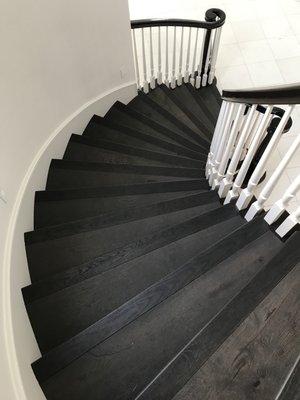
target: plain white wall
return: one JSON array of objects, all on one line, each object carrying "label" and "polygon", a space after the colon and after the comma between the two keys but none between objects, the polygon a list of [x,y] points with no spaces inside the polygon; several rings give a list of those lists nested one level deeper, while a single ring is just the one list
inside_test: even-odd
[{"label": "plain white wall", "polygon": [[127,0],[1,0],[0,29],[0,189],[5,192],[6,203],[0,200],[0,253],[1,257],[0,350],[0,397],[5,400],[18,399],[36,400],[44,398],[31,371],[30,362],[39,355],[26,314],[20,289],[29,283],[23,240],[23,232],[32,228],[34,190],[43,190],[50,156],[60,156],[69,135],[74,131],[79,133],[93,111],[102,115],[117,98],[127,102],[135,95],[134,74]]}]

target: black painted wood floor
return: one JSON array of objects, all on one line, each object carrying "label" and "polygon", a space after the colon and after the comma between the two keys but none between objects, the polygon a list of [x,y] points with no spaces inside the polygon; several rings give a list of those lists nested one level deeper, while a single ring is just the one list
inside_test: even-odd
[{"label": "black painted wood floor", "polygon": [[114,104],[104,118],[94,115],[82,135],[72,135],[62,160],[51,161],[45,192],[36,192],[34,216],[35,230],[25,234],[26,249],[32,284],[22,290],[25,304],[42,356],[31,366],[48,400],[122,400],[145,399],[160,400],[269,399],[292,400],[299,399],[300,307],[300,237],[297,231],[284,243],[271,231],[261,216],[248,223],[236,211],[234,204],[222,206],[216,193],[210,190],[204,176],[207,153],[220,108],[221,98],[215,85],[198,90],[187,84],[172,90],[162,85],[146,95],[141,93],[127,105],[118,102]]}]

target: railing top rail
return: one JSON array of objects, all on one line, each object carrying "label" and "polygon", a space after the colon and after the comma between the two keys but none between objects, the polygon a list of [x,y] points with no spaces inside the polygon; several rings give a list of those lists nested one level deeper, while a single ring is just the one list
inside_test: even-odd
[{"label": "railing top rail", "polygon": [[226,15],[221,9],[216,8],[212,8],[207,10],[205,14],[205,21],[192,20],[186,19],[149,19],[135,20],[131,21],[131,28],[134,29],[151,27],[166,26],[171,26],[190,27],[208,29],[215,29],[221,27],[225,23]]},{"label": "railing top rail", "polygon": [[223,90],[222,95],[223,100],[232,102],[236,103],[257,104],[281,105],[288,104],[300,104],[300,84],[292,84],[290,85],[284,85],[268,88],[251,89],[241,90]]}]

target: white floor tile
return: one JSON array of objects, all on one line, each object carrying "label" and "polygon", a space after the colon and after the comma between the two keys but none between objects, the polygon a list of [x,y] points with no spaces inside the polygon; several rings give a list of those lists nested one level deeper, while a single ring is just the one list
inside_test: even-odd
[{"label": "white floor tile", "polygon": [[252,41],[239,43],[240,48],[244,59],[244,61],[246,64],[250,63],[254,63],[272,60],[274,60],[274,57],[270,47],[267,41],[268,40],[259,40],[257,41]]},{"label": "white floor tile", "polygon": [[[278,145],[278,151],[282,158],[283,157],[284,157],[288,150],[289,150],[295,139],[295,136],[285,135],[283,135]],[[299,167],[300,169],[300,146],[298,149],[291,160],[288,165],[288,168],[292,168]]]},{"label": "white floor tile", "polygon": [[247,67],[244,64],[239,66],[234,66],[223,68],[217,69],[218,83],[218,87],[222,89],[230,89],[245,88],[249,88],[253,86]]},{"label": "white floor tile", "polygon": [[232,23],[232,27],[236,38],[238,42],[242,42],[249,41],[264,39],[265,38],[263,30],[260,24],[257,20],[252,20],[250,21],[236,21]]},{"label": "white floor tile", "polygon": [[300,56],[298,57],[290,58],[277,60],[277,64],[280,70],[284,80],[287,83],[299,83],[300,79]]},{"label": "white floor tile", "polygon": [[[289,186],[290,182],[289,178],[286,172],[284,172],[277,182],[277,183],[272,192],[270,196],[267,200],[266,203],[266,207],[268,208],[272,206],[272,204],[281,198],[285,191],[288,186]],[[268,170],[267,175],[267,179],[261,185],[262,187],[266,181],[270,178],[271,174]]]},{"label": "white floor tile", "polygon": [[284,81],[280,71],[275,61],[267,61],[262,63],[248,64],[247,66],[253,83],[255,87],[262,87],[275,85],[279,85],[284,83]]},{"label": "white floor tile", "polygon": [[[286,171],[291,183],[300,175],[300,168],[287,168],[287,171]],[[295,199],[296,203],[297,201],[298,207],[300,204],[300,191],[296,194]]]},{"label": "white floor tile", "polygon": [[275,59],[284,59],[286,58],[300,56],[300,44],[295,36],[288,36],[290,37],[278,38],[272,38],[268,39],[268,41],[273,52]]},{"label": "white floor tile", "polygon": [[256,18],[256,11],[251,1],[234,1],[236,2],[229,3],[225,5],[225,9],[228,20],[232,22],[233,21],[239,21],[252,20]]},{"label": "white floor tile", "polygon": [[300,12],[297,14],[294,13],[290,15],[287,15],[288,20],[290,24],[291,28],[295,35],[300,35]]},{"label": "white floor tile", "polygon": [[222,29],[221,41],[221,45],[230,44],[235,44],[237,41],[234,32],[232,28],[232,24],[228,22],[228,23],[225,24]]},{"label": "white floor tile", "polygon": [[288,36],[292,36],[293,32],[287,19],[288,18],[284,16],[280,16],[280,17],[269,18],[265,18],[260,20],[260,23],[265,35],[265,37],[270,38],[282,38]]},{"label": "white floor tile", "polygon": [[229,45],[224,45],[220,47],[219,53],[218,55],[217,66],[221,67],[225,67],[244,64],[244,60],[240,49],[238,45],[236,44],[227,44]]},{"label": "white floor tile", "polygon": [[288,15],[291,14],[295,14],[300,13],[300,2],[297,0],[279,0],[279,3],[284,13]]}]

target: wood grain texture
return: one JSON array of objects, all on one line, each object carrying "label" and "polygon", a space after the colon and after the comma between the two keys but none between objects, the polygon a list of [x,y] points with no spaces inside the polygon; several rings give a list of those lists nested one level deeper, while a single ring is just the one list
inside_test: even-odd
[{"label": "wood grain texture", "polygon": [[155,393],[155,398],[163,400],[171,399],[178,391],[195,373],[232,333],[270,292],[293,268],[300,261],[299,233],[295,233],[293,237],[289,239],[281,249],[233,300],[227,304],[211,323],[207,325],[203,331],[199,331],[197,335],[187,344],[170,364],[162,371],[157,376],[141,394],[139,399],[152,399]]},{"label": "wood grain texture", "polygon": [[202,160],[196,160],[172,154],[167,154],[162,151],[155,151],[149,150],[139,147],[134,147],[127,144],[122,144],[99,138],[84,137],[80,135],[72,135],[65,151],[63,159],[67,160],[106,163],[118,163],[138,165],[168,166],[173,165],[178,167],[195,168],[202,168],[206,161],[206,156],[202,155]]},{"label": "wood grain texture", "polygon": [[146,134],[142,131],[133,129],[132,127],[122,126],[115,122],[106,120],[102,117],[94,116],[83,133],[83,137],[100,138],[107,140],[111,140],[116,143],[130,144],[135,147],[142,147],[154,151],[160,151],[169,154],[175,154],[196,159],[200,159],[205,152],[200,153],[192,150],[181,144],[177,144],[164,135],[161,135],[161,138],[151,136]]},{"label": "wood grain texture", "polygon": [[236,398],[242,400],[275,399],[278,392],[295,360],[300,349],[300,265],[297,265],[272,291],[258,306],[231,336],[190,380],[180,392],[175,396],[174,400],[224,400]]},{"label": "wood grain texture", "polygon": [[[138,130],[142,129],[145,133],[157,136],[157,132],[163,133],[173,140],[174,143],[181,144],[193,150],[203,150],[207,149],[207,144],[205,140],[197,137],[200,136],[184,123],[169,112],[161,112],[164,118],[163,121],[161,117],[159,118],[141,113],[129,107],[128,108],[123,104],[117,101],[105,117],[106,120],[111,121],[117,121],[122,125],[133,127]],[[160,112],[160,106],[158,106]],[[171,135],[170,132],[174,132]]]},{"label": "wood grain texture", "polygon": [[[134,399],[141,389],[155,374],[164,364],[174,357],[178,351],[199,329],[203,328],[224,305],[234,297],[263,266],[272,253],[274,242],[266,241],[269,245],[269,254],[265,253],[266,258],[262,259],[259,249],[255,255],[249,248],[237,253],[208,272],[163,302],[152,310],[136,320],[102,343],[83,355],[44,383],[42,386],[46,394],[50,392],[55,400],[64,398],[81,399],[84,393],[88,391],[90,398],[99,400],[126,399]],[[65,383],[63,392],[56,390],[63,382],[73,382],[71,386]],[[243,270],[240,271],[241,255],[245,261]]]}]

